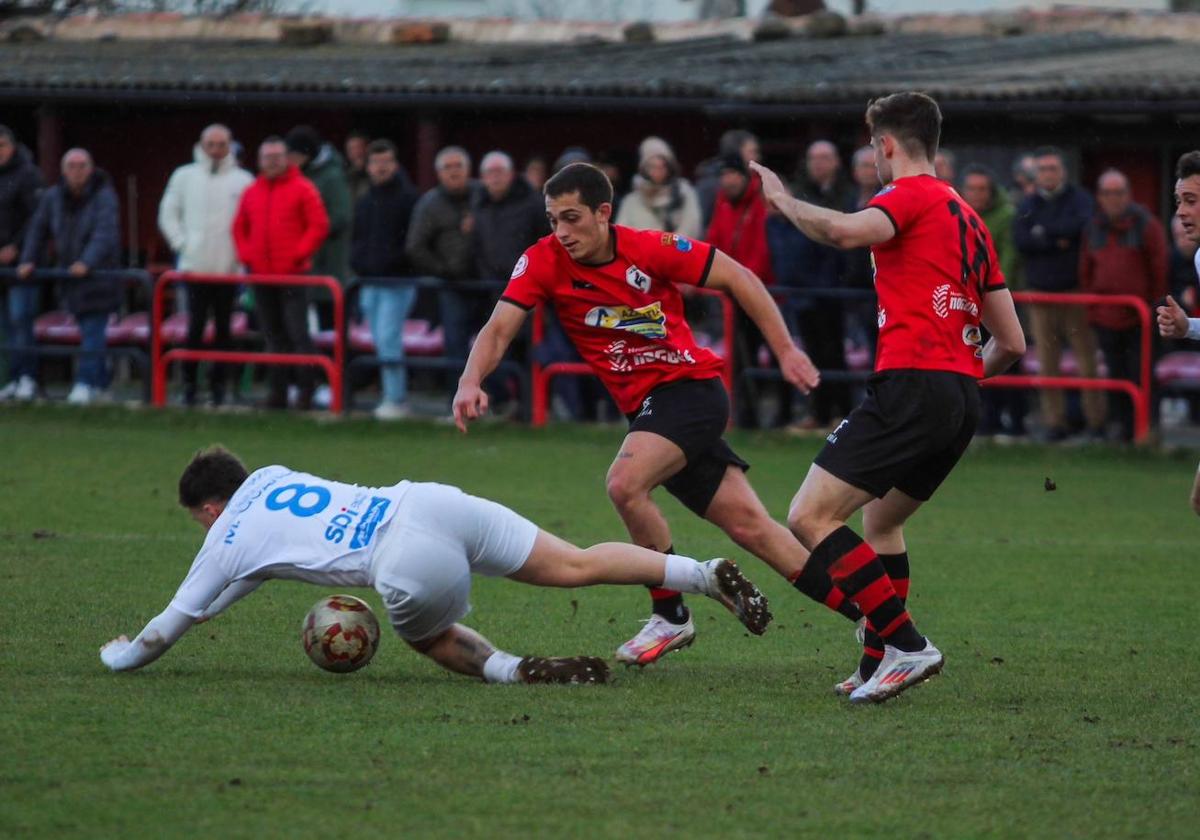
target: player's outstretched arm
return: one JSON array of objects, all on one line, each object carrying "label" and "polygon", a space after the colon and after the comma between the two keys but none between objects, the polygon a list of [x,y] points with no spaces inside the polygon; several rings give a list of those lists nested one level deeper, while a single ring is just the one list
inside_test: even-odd
[{"label": "player's outstretched arm", "polygon": [[100,657],[103,663],[114,671],[134,670],[152,662],[166,652],[186,631],[194,623],[194,619],[177,609],[169,606],[151,621],[131,643],[124,634],[108,642],[100,648]]},{"label": "player's outstretched arm", "polygon": [[777,360],[782,374],[787,381],[804,393],[808,393],[820,383],[819,373],[807,355],[795,346],[776,303],[759,278],[747,268],[717,249],[705,286],[709,288],[727,291],[761,331]]},{"label": "player's outstretched arm", "polygon": [[983,350],[984,378],[1002,374],[1024,355],[1026,348],[1024,333],[1017,315],[1011,293],[1006,289],[997,289],[986,294],[983,302],[984,306],[981,320],[992,336]]},{"label": "player's outstretched arm", "polygon": [[194,623],[203,623],[217,616],[234,603],[257,589],[265,581],[259,580],[242,579],[230,583],[204,612],[196,619]]},{"label": "player's outstretched arm", "polygon": [[497,366],[524,323],[527,313],[520,307],[502,300],[497,303],[490,318],[478,335],[469,355],[453,401],[453,411],[455,422],[460,431],[467,432],[467,421],[476,419],[486,413],[488,406],[488,397],[482,386],[483,381]]},{"label": "player's outstretched arm", "polygon": [[849,249],[869,246],[887,241],[895,236],[896,230],[886,213],[877,208],[869,207],[855,213],[846,213],[821,207],[795,198],[777,175],[771,169],[752,161],[749,166],[762,177],[764,198],[807,236],[816,242],[841,249]]}]

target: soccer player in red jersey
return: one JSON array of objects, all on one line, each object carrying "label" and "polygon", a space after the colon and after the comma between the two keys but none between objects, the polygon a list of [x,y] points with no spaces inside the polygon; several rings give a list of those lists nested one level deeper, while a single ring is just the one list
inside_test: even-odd
[{"label": "soccer player in red jersey", "polygon": [[[971,440],[979,415],[978,379],[1004,372],[1025,352],[1024,337],[986,226],[952,187],[936,178],[934,164],[943,119],[936,103],[923,93],[905,92],[874,100],[865,112],[883,188],[860,212],[845,214],[795,200],[773,172],[756,164],[767,200],[813,240],[841,248],[872,247],[880,333],[875,367],[864,401],[829,436],[793,500],[787,521],[811,554],[808,564],[820,566],[867,617],[868,631],[859,670],[835,689],[855,702],[882,702],[941,670],[944,658],[934,645],[918,633],[905,607],[910,569],[902,527],[950,473]],[[862,508],[865,542],[845,522]],[[981,321],[992,336],[982,347]]]},{"label": "soccer player in red jersey", "polygon": [[[774,301],[754,273],[710,245],[670,233],[637,230],[612,224],[612,186],[601,171],[585,163],[563,168],[543,187],[552,233],[528,249],[517,262],[509,284],[471,351],[454,400],[455,420],[462,431],[487,409],[487,397],[479,383],[495,368],[532,308],[542,303],[553,304],[564,330],[631,422],[629,430],[607,475],[607,491],[633,539],[640,546],[673,549],[670,529],[650,492],[662,485],[694,513],[716,524],[740,545],[789,578],[801,592],[855,620],[862,615],[836,588],[822,566],[801,576],[808,554],[783,524],[773,521],[743,475],[748,466],[721,438],[728,421],[729,399],[720,380],[721,358],[697,345],[685,319],[679,284],[727,290],[763,332],[786,380],[806,392],[818,384],[818,373],[806,355],[795,347]],[[654,613],[640,633],[616,651],[618,660],[644,665],[692,642],[696,629],[678,591],[651,589]]]}]

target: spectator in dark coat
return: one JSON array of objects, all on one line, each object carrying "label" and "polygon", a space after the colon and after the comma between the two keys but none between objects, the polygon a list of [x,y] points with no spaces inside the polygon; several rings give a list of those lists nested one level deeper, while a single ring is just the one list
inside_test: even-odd
[{"label": "spectator in dark coat", "polygon": [[343,148],[345,155],[345,175],[350,189],[352,201],[356,204],[368,191],[371,186],[369,176],[366,170],[367,154],[371,139],[365,132],[354,130],[349,133],[344,142]]},{"label": "spectator in dark coat", "polygon": [[[1079,276],[1082,291],[1097,294],[1130,295],[1141,299],[1152,307],[1167,294],[1167,242],[1163,226],[1147,209],[1133,202],[1129,181],[1123,173],[1111,168],[1100,176],[1097,186],[1098,210],[1083,231]],[[1089,320],[1096,332],[1108,369],[1109,377],[1139,383],[1141,358],[1141,331],[1137,313],[1128,307],[1089,307]],[[1131,400],[1126,394],[1109,393],[1109,411],[1119,424],[1120,439],[1130,441],[1133,437],[1133,416]]]},{"label": "spectator in dark coat", "polygon": [[[793,299],[797,307],[792,315],[797,325],[807,353],[821,371],[845,371],[845,362],[843,306],[840,300],[832,298]],[[840,157],[835,146],[830,141],[818,140],[807,147],[802,173],[792,187],[797,197],[820,206],[851,213],[857,205],[858,190],[843,176]],[[799,234],[803,241],[796,240],[792,252],[798,261],[793,270],[804,285],[817,288],[841,288],[846,268],[845,255],[836,249],[816,243]],[[847,415],[852,407],[849,383],[828,379],[812,393],[809,416],[800,424],[802,428],[810,430],[829,428]]]},{"label": "spectator in dark coat", "polygon": [[[361,279],[410,277],[411,270],[404,246],[417,198],[417,191],[399,163],[396,146],[387,140],[375,140],[367,149],[366,171],[371,181],[370,189],[358,202],[355,209],[352,245],[352,268]],[[400,419],[409,415],[407,404],[407,369],[404,365],[403,329],[415,302],[417,287],[409,285],[371,285],[368,281],[363,289],[360,301],[362,310],[367,319],[381,364],[380,372],[382,399],[374,412],[376,418],[382,420]]]},{"label": "spectator in dark coat", "polygon": [[516,262],[524,251],[542,237],[550,233],[543,197],[522,178],[517,176],[512,159],[505,152],[493,151],[484,156],[480,165],[480,179],[484,188],[475,195],[472,206],[473,219],[472,246],[476,262],[476,275],[481,280],[507,281]]},{"label": "spectator in dark coat", "polygon": [[[315,275],[332,276],[344,285],[350,277],[350,243],[352,228],[353,199],[344,159],[332,144],[323,142],[319,134],[311,127],[302,125],[292,129],[285,138],[289,153],[288,158],[317,189],[328,219],[329,230],[321,246],[313,257],[311,273]],[[330,329],[333,325],[333,305],[330,290],[318,287],[308,287],[307,296],[321,329]],[[321,388],[325,395],[318,400],[322,405],[327,397],[327,389]]]},{"label": "spectator in dark coat", "polygon": [[478,319],[478,293],[462,289],[459,284],[474,278],[475,262],[472,246],[473,218],[470,209],[480,186],[470,178],[470,157],[462,147],[451,146],[441,149],[434,160],[438,185],[421,196],[416,205],[406,241],[407,253],[413,268],[419,274],[441,279],[445,283],[438,295],[447,358],[465,362],[471,333],[483,325]]},{"label": "spectator in dark coat", "polygon": [[[35,212],[42,180],[28,150],[17,143],[15,136],[7,126],[0,125],[0,267],[8,268],[14,266],[19,258],[28,224]],[[8,343],[21,348],[33,348],[33,324],[39,310],[41,287],[36,285],[9,285],[0,299],[5,316],[0,321],[0,343]],[[32,353],[13,350],[9,356],[9,383],[0,390],[0,401],[15,399],[25,401],[32,400],[36,394],[37,357]]]},{"label": "spectator in dark coat", "polygon": [[[1019,204],[1013,230],[1017,248],[1024,258],[1026,284],[1029,290],[1047,292],[1073,292],[1079,290],[1078,276],[1081,234],[1093,213],[1093,201],[1083,190],[1067,182],[1067,173],[1063,153],[1054,147],[1043,147],[1034,152],[1036,172],[1036,190]],[[1063,338],[1070,343],[1078,360],[1080,375],[1091,378],[1096,376],[1096,338],[1088,323],[1086,307],[1033,303],[1030,307],[1031,324],[1041,375],[1059,376]],[[1061,389],[1041,389],[1040,394],[1043,424],[1047,441],[1060,441],[1068,435],[1065,400]],[[1102,438],[1106,413],[1104,393],[1098,391],[1083,391],[1080,397],[1090,438]]]},{"label": "spectator in dark coat", "polygon": [[[843,284],[846,288],[870,291],[872,295],[848,300],[845,305],[847,334],[856,345],[867,347],[873,368],[878,336],[878,320],[877,305],[874,296],[874,269],[870,248],[858,248],[842,252],[844,261]],[[854,212],[864,209],[881,188],[875,161],[875,152],[873,146],[868,145],[858,149],[853,155],[851,173],[856,189],[855,199],[850,211]]]},{"label": "spectator in dark coat", "polygon": [[[543,196],[532,189],[523,177],[518,176],[510,156],[500,151],[491,151],[481,159],[479,174],[483,188],[473,197],[472,210],[473,225],[472,246],[476,261],[476,275],[480,280],[500,282],[508,280],[517,261],[528,247],[550,232]],[[491,374],[486,383],[494,410],[504,412],[514,394],[514,385],[499,374]],[[499,290],[493,293],[476,295],[471,320],[473,330],[485,323],[499,294]],[[524,347],[517,350],[518,357],[524,354]]]},{"label": "spectator in dark coat", "polygon": [[[18,274],[23,277],[31,275],[36,266],[51,266],[68,271],[72,278],[63,286],[67,307],[76,318],[81,334],[81,350],[74,385],[67,398],[71,404],[87,404],[107,397],[109,374],[105,357],[107,317],[120,306],[122,290],[119,281],[89,277],[94,270],[118,269],[120,256],[119,203],[107,174],[95,167],[90,154],[85,149],[73,148],[62,158],[62,180],[43,193],[26,233]],[[46,260],[46,246],[51,239],[54,244],[54,262]]]}]

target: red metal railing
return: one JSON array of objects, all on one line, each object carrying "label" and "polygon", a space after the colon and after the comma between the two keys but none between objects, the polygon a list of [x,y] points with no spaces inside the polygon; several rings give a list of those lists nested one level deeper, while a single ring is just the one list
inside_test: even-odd
[{"label": "red metal railing", "polygon": [[1131,398],[1134,410],[1134,439],[1141,443],[1149,435],[1151,388],[1151,315],[1149,306],[1143,299],[1130,295],[1105,295],[1086,293],[1055,293],[1019,291],[1011,293],[1016,303],[1064,305],[1092,305],[1121,306],[1134,309],[1138,313],[1140,332],[1140,366],[1138,383],[1113,378],[1091,378],[1056,376],[1001,375],[984,380],[981,384],[987,387],[1094,390],[1123,392]]},{"label": "red metal railing", "polygon": [[[238,275],[198,274],[170,271],[163,274],[154,288],[151,319],[152,331],[152,403],[160,407],[166,405],[167,365],[174,361],[201,361],[282,365],[310,365],[322,368],[328,378],[331,392],[330,410],[335,413],[341,412],[343,399],[343,375],[345,368],[345,311],[343,291],[340,283],[334,278],[326,276],[280,275]],[[216,284],[242,284],[258,286],[293,286],[322,287],[329,290],[333,301],[334,334],[333,357],[317,354],[293,354],[177,348],[164,352],[161,333],[164,311],[164,289],[173,282]]]},{"label": "red metal railing", "polygon": [[[536,427],[544,426],[548,419],[550,386],[555,377],[565,375],[592,375],[592,368],[586,362],[556,362],[542,366],[534,357],[531,363],[531,424]],[[722,317],[726,351],[723,357],[724,366],[721,377],[730,395],[731,415],[734,396],[733,345],[735,327],[735,312],[733,303],[727,295],[720,291],[696,287],[693,292],[699,294],[718,297],[722,308]],[[543,310],[541,306],[535,309],[532,325],[532,343],[536,348],[545,338],[545,323]]]}]

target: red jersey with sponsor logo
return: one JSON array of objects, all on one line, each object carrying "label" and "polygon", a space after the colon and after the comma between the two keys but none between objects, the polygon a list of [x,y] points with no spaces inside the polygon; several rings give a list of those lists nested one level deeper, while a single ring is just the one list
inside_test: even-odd
[{"label": "red jersey with sponsor logo", "polygon": [[981,378],[983,374],[980,317],[985,293],[1006,286],[991,238],[984,223],[951,186],[929,175],[900,178],[880,191],[866,206],[883,209],[896,229],[896,237],[872,247],[878,308],[879,336],[875,370],[907,368],[948,371]]},{"label": "red jersey with sponsor logo", "polygon": [[716,251],[711,245],[674,234],[610,225],[615,257],[603,265],[585,265],[574,261],[552,234],[541,239],[520,256],[501,299],[529,310],[541,303],[551,303],[565,332],[625,414],[636,410],[649,392],[661,384],[683,379],[705,379],[719,376],[724,365],[719,356],[697,345],[684,316],[683,300],[676,284],[703,286]]}]

